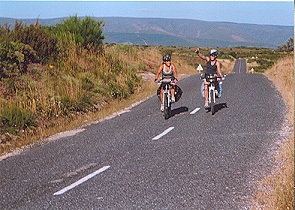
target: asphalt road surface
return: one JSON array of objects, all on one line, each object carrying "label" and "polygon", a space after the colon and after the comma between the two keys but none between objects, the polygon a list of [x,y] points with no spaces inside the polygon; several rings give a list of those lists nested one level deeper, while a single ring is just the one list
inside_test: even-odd
[{"label": "asphalt road surface", "polygon": [[213,116],[204,109],[204,101],[200,91],[201,81],[198,75],[193,75],[178,82],[183,91],[183,97],[172,106],[172,116],[166,121],[161,113],[159,99],[154,96],[116,117],[88,125],[78,129],[75,135],[62,137],[28,149],[19,154],[0,161],[0,209],[140,209],[248,209],[255,189],[255,183],[269,172],[274,162],[273,155],[285,121],[286,108],[280,94],[265,76],[258,74],[245,74],[246,62],[239,59],[233,70],[234,74],[229,74],[223,82],[223,93],[221,98],[217,99],[216,112]]},{"label": "asphalt road surface", "polygon": [[246,73],[247,71],[246,64],[246,60],[244,59],[239,59],[235,61],[235,65],[234,65],[232,73]]}]

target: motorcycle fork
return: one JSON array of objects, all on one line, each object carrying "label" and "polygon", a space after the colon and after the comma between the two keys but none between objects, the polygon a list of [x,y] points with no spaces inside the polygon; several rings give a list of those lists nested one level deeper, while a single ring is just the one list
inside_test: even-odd
[{"label": "motorcycle fork", "polygon": [[[215,89],[214,84],[211,83],[209,86],[208,91],[208,97],[210,104],[212,101],[213,99],[213,103],[215,103]],[[211,91],[213,91],[213,98],[212,100],[211,97],[211,93],[210,95]]]},{"label": "motorcycle fork", "polygon": [[165,87],[163,89],[163,104],[164,106],[164,101],[165,93],[167,93],[168,105],[169,108],[170,106],[170,101],[171,103],[170,96],[170,91],[168,85],[169,84],[165,85]]}]

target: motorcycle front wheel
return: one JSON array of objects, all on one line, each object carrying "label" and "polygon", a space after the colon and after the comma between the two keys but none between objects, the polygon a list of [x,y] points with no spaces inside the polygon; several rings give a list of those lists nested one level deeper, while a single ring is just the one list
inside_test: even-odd
[{"label": "motorcycle front wheel", "polygon": [[215,97],[214,93],[215,95],[214,90],[211,90],[210,93],[211,100],[210,104],[210,108],[213,116],[214,113],[214,95]]},{"label": "motorcycle front wheel", "polygon": [[164,100],[164,115],[165,119],[168,119],[170,115],[170,108],[168,102],[168,98],[167,93],[165,93],[163,98]]}]

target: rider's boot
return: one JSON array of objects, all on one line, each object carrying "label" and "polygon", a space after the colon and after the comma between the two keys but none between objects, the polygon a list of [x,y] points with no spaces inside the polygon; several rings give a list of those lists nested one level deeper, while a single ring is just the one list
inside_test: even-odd
[{"label": "rider's boot", "polygon": [[164,110],[164,106],[165,105],[161,104],[161,108],[160,109],[162,113]]},{"label": "rider's boot", "polygon": [[205,108],[209,108],[209,101],[205,101],[205,105],[204,106]]}]

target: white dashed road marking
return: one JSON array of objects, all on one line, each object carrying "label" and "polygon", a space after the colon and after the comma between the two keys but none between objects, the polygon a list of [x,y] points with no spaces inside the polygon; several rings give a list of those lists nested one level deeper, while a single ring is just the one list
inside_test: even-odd
[{"label": "white dashed road marking", "polygon": [[168,133],[174,129],[174,127],[170,127],[167,129],[162,133],[153,138],[152,140],[156,140],[160,139],[160,138]]},{"label": "white dashed road marking", "polygon": [[64,193],[69,190],[70,190],[86,181],[91,178],[103,172],[109,168],[111,167],[109,166],[104,166],[104,167],[94,172],[79,180],[72,184],[53,194],[54,195],[60,195]]},{"label": "white dashed road marking", "polygon": [[197,108],[190,113],[192,115],[199,111],[200,109],[201,108]]}]

